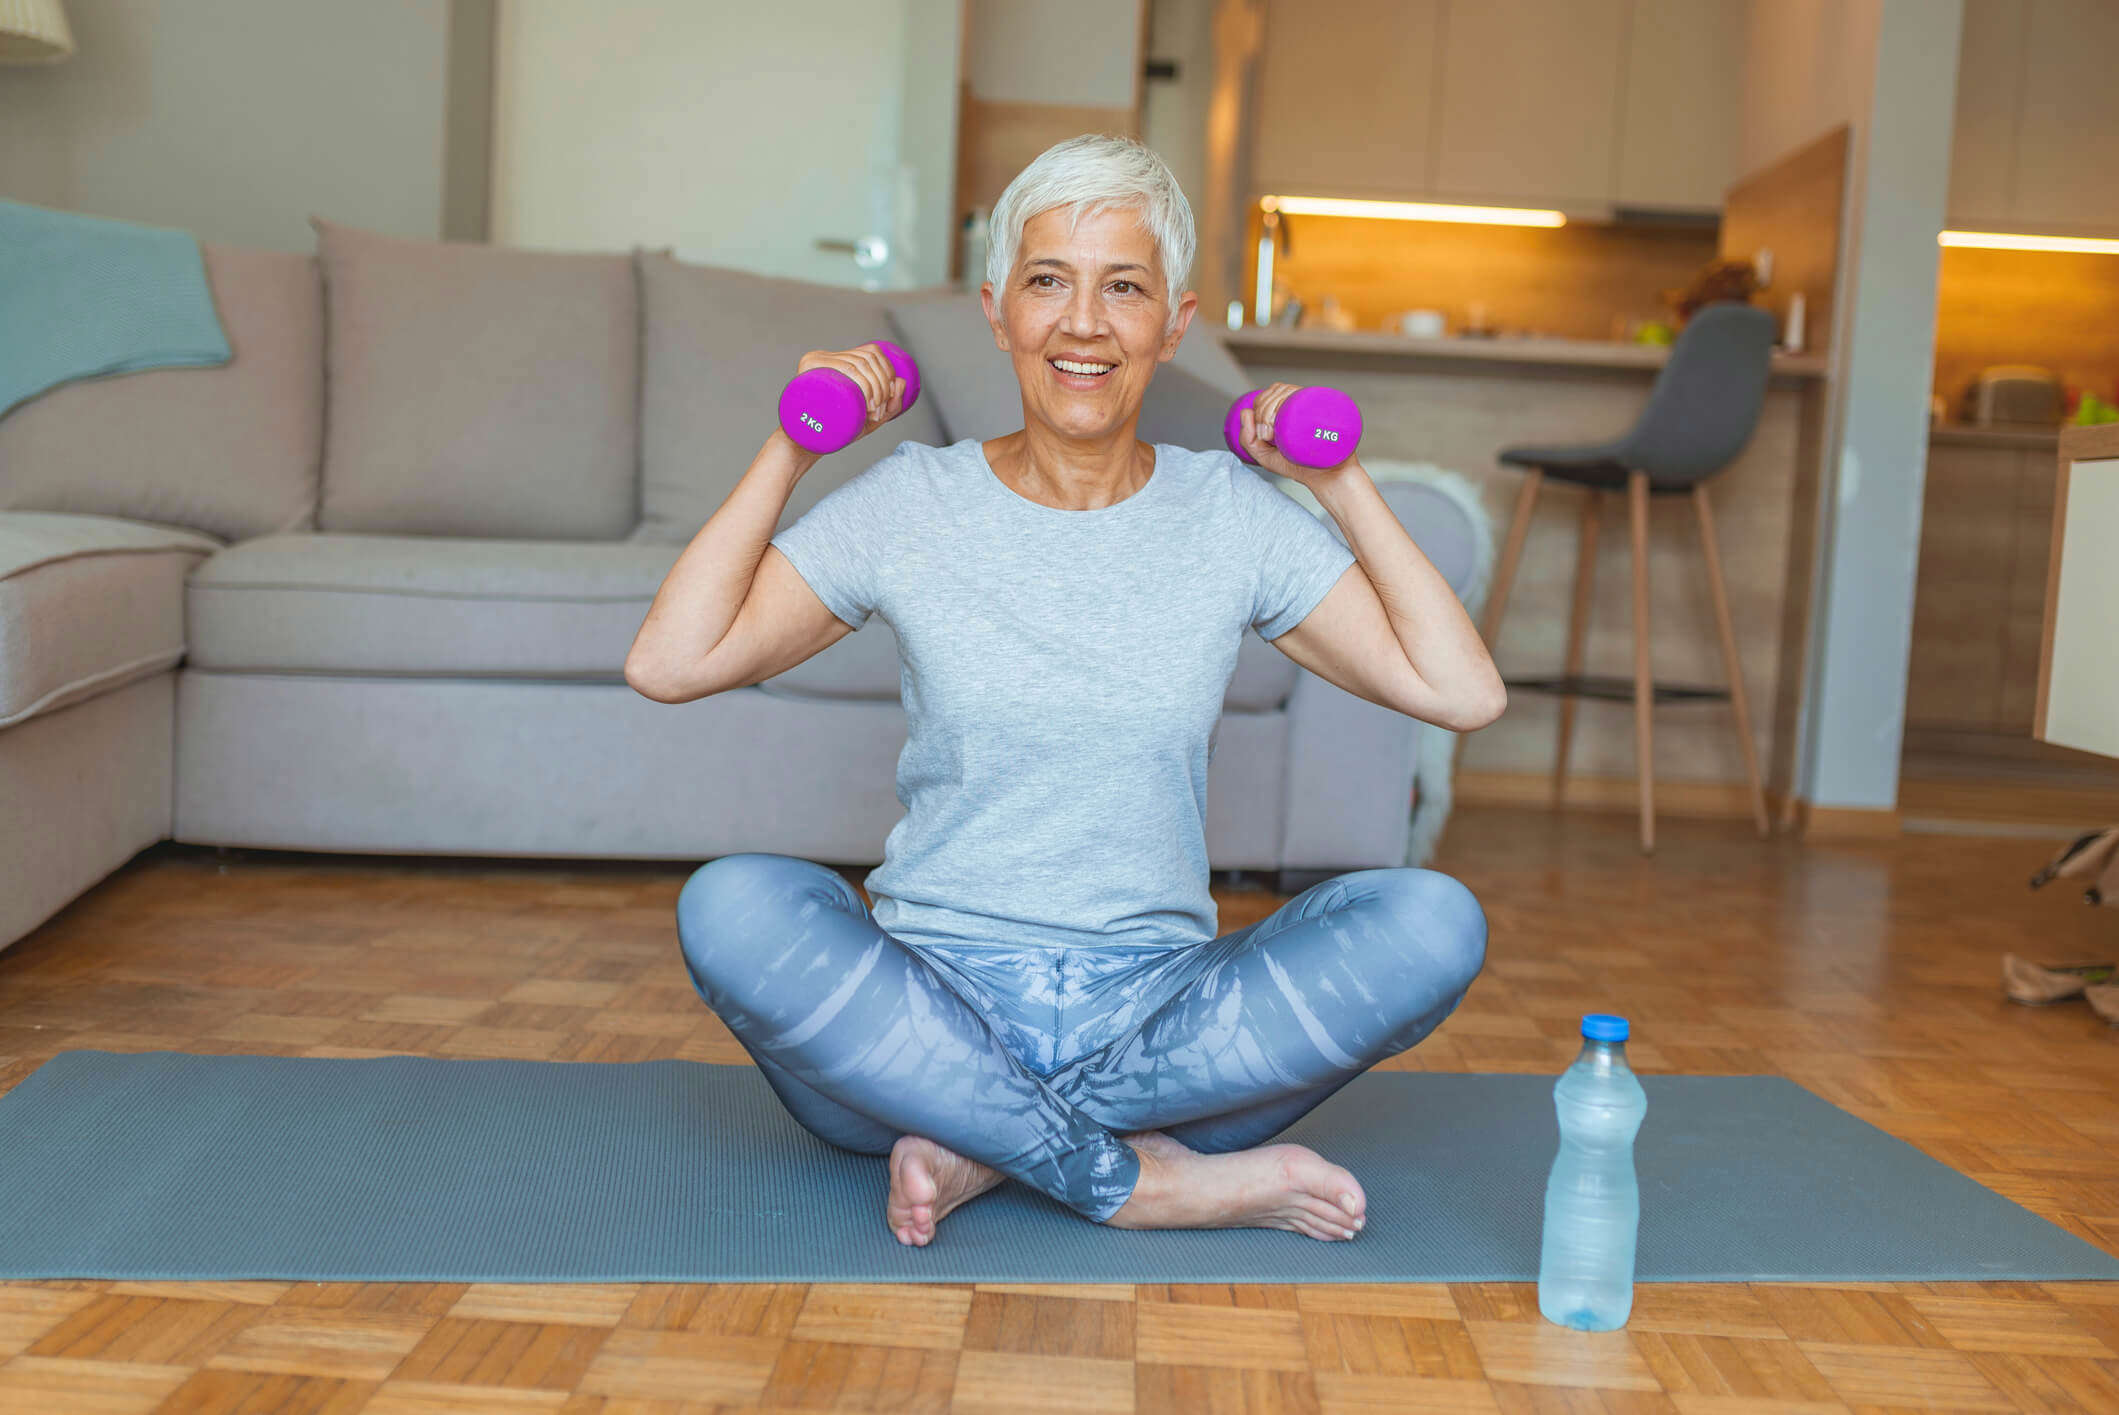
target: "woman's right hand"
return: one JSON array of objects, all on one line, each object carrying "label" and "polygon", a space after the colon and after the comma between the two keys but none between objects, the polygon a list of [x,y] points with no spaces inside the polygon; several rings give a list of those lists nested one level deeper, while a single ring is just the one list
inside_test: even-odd
[{"label": "woman's right hand", "polygon": [[879,348],[872,341],[846,351],[811,351],[798,361],[797,375],[821,367],[832,368],[852,379],[862,391],[868,414],[858,437],[864,437],[903,412],[905,382]]}]

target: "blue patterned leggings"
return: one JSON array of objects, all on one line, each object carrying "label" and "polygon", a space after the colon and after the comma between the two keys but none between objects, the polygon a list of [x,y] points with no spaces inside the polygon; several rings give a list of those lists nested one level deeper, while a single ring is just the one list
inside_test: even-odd
[{"label": "blue patterned leggings", "polygon": [[1198,1152],[1223,1153],[1254,1147],[1289,1126],[1362,1071],[1420,1042],[1458,1005],[1485,960],[1486,917],[1469,889],[1447,875],[1416,868],[1359,869],[1316,884],[1256,923],[1206,942],[1041,949],[960,941],[908,943],[882,930],[852,886],[831,868],[787,855],[741,852],[713,859],[689,876],[676,908],[684,962],[700,996],[729,1026],[793,1117],[828,1144],[881,1155],[903,1134],[922,1135],[1032,1187],[1099,1223],[1125,1205],[1139,1174],[1139,1159],[1119,1134],[1159,1129]]}]

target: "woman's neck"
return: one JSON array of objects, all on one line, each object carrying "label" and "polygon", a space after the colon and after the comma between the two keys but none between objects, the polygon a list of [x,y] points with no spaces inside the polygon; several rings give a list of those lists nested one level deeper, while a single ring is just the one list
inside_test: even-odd
[{"label": "woman's neck", "polygon": [[1141,489],[1154,473],[1155,449],[1135,437],[1136,419],[1104,438],[1072,439],[1047,427],[1033,426],[983,444],[990,464],[1018,493],[1056,509],[1077,510],[1097,509],[1123,501]]}]

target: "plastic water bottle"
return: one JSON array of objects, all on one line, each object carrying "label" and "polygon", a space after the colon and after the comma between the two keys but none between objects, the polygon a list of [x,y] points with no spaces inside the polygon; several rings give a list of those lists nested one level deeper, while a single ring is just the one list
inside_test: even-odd
[{"label": "plastic water bottle", "polygon": [[1540,1311],[1547,1320],[1577,1330],[1604,1331],[1622,1327],[1630,1316],[1639,1214],[1639,1192],[1631,1148],[1647,1109],[1645,1092],[1625,1060],[1628,1019],[1610,1014],[1588,1014],[1582,1020],[1583,1049],[1554,1086],[1554,1100],[1561,1139],[1546,1189],[1538,1294]]}]

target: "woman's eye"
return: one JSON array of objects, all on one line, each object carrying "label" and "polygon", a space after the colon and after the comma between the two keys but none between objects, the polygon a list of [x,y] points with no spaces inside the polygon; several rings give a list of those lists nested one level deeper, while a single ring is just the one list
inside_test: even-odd
[{"label": "woman's eye", "polygon": [[1124,287],[1128,293],[1137,291],[1138,287],[1133,282],[1127,281],[1118,281],[1113,284],[1114,289]]},{"label": "woman's eye", "polygon": [[1033,276],[1031,282],[1034,285],[1042,281],[1048,281],[1056,278],[1049,274],[1039,274]]}]

